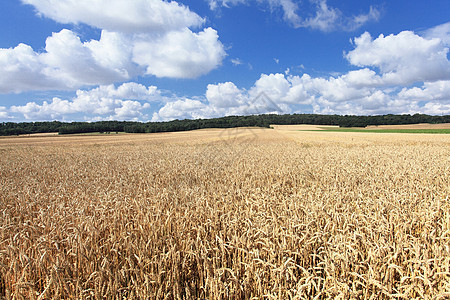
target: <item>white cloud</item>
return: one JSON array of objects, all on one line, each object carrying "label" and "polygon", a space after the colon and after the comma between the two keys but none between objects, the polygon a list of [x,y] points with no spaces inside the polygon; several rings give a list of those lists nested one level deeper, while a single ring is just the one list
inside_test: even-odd
[{"label": "white cloud", "polygon": [[419,113],[422,113],[436,115],[449,115],[450,113],[450,102],[444,103],[432,101],[427,103],[424,106],[415,112]]},{"label": "white cloud", "polygon": [[10,117],[8,113],[7,108],[3,106],[0,106],[0,119],[1,119],[5,120],[10,118]]},{"label": "white cloud", "polygon": [[442,24],[427,30],[423,32],[423,36],[429,39],[435,38],[439,38],[446,46],[450,46],[450,21],[446,23]]},{"label": "white cloud", "polygon": [[144,111],[150,108],[148,101],[155,101],[160,100],[160,94],[156,87],[152,86],[146,87],[136,83],[125,83],[116,88],[114,85],[101,86],[91,90],[78,90],[75,97],[70,100],[65,100],[58,98],[53,98],[50,102],[45,101],[41,104],[34,102],[29,102],[25,105],[21,106],[11,106],[10,112],[21,114],[26,120],[64,120],[69,119],[74,115],[80,113],[87,116],[87,120],[146,120],[147,116]]},{"label": "white cloud", "polygon": [[260,78],[255,82],[254,87],[250,91],[250,95],[253,97],[257,97],[262,91],[271,99],[278,99],[282,100],[288,93],[291,86],[290,82],[285,78],[284,74],[276,73],[278,74],[271,74],[267,75],[263,73]]},{"label": "white cloud", "polygon": [[15,92],[26,90],[44,90],[56,86],[62,86],[64,85],[59,78],[49,78],[45,73],[45,66],[42,62],[38,54],[34,52],[30,46],[23,44],[19,44],[16,48],[0,49],[0,68],[2,71],[2,76],[0,76],[0,92],[4,93]]},{"label": "white cloud", "polygon": [[[292,104],[311,105],[315,98],[314,93],[315,89],[314,84],[314,79],[307,74],[305,74],[301,76],[288,76],[291,86],[284,99],[288,103]],[[276,99],[273,100],[276,101]]]},{"label": "white cloud", "polygon": [[23,106],[11,106],[11,112],[15,113],[19,113],[23,115],[27,120],[53,120],[60,119],[65,114],[75,113],[70,106],[70,102],[66,100],[62,100],[58,98],[54,98],[51,102],[44,101],[42,105],[40,105],[34,102],[29,102]]},{"label": "white cloud", "polygon": [[149,86],[147,87],[141,84],[133,82],[121,84],[116,90],[113,85],[106,86],[107,94],[115,97],[130,100],[137,100],[154,101],[159,100],[160,94],[156,86]]},{"label": "white cloud", "polygon": [[325,0],[315,1],[317,6],[316,15],[313,17],[308,18],[300,23],[296,24],[296,27],[310,27],[314,29],[318,29],[324,31],[329,31],[333,29],[336,25],[341,17],[341,13],[338,9],[334,8],[328,6]]},{"label": "white cloud", "polygon": [[159,77],[184,78],[195,78],[205,74],[220,65],[226,54],[222,45],[218,40],[218,32],[211,28],[207,28],[198,33],[194,33],[187,28],[181,31],[171,32],[160,38],[153,38],[147,35],[141,35],[135,39],[133,53],[133,61],[142,66],[146,66],[146,74],[150,74]]},{"label": "white cloud", "polygon": [[350,17],[346,16],[337,8],[329,7],[326,0],[313,0],[312,2],[316,4],[316,16],[308,18],[296,25],[296,27],[308,27],[326,32],[336,30],[352,31],[361,27],[365,24],[371,21],[376,21],[380,18],[380,13],[378,9],[372,6],[367,14],[363,14]]},{"label": "white cloud", "polygon": [[252,2],[256,2],[261,4],[264,3],[268,5],[272,11],[280,8],[283,13],[283,19],[292,25],[296,26],[303,21],[297,13],[298,9],[298,5],[291,0],[258,0],[254,1],[250,0],[208,0],[210,9],[213,10],[217,10],[221,7],[231,8],[232,6],[241,5],[248,5]]},{"label": "white cloud", "polygon": [[118,107],[114,108],[114,113],[115,114],[110,117],[111,120],[136,120],[134,121],[142,120],[148,116],[141,112],[145,109],[146,109],[150,108],[150,104],[146,103],[142,104],[140,102],[127,100],[128,101],[122,101]]},{"label": "white cloud", "polygon": [[47,38],[45,52],[36,54],[30,46],[22,44],[12,49],[0,49],[0,68],[4,71],[4,75],[0,79],[0,92],[6,93],[11,92],[18,92],[30,90],[72,89],[86,85],[95,85],[127,80],[139,72],[139,66],[131,61],[131,51],[126,47],[122,37],[116,33],[103,32],[99,41],[82,42],[74,32],[65,29],[58,33],[54,33],[51,37]]},{"label": "white cloud", "polygon": [[[296,27],[298,27],[298,25],[302,23],[302,19],[297,13],[298,9],[298,5],[291,0],[268,0],[269,3],[272,8],[279,6],[283,11],[283,19],[292,25]],[[264,1],[259,1],[262,2]]]},{"label": "white cloud", "polygon": [[357,29],[361,27],[367,23],[373,21],[378,21],[380,18],[381,14],[380,10],[375,7],[371,6],[370,7],[369,12],[366,14],[357,15],[352,17],[344,18],[343,28],[349,31],[352,31]]},{"label": "white cloud", "polygon": [[248,3],[250,1],[248,0],[209,0],[210,4],[210,6],[213,9],[217,8],[220,5],[229,8],[233,5],[244,4]]},{"label": "white cloud", "polygon": [[[142,74],[143,70],[145,66],[136,65],[133,61],[133,55],[132,51],[134,43],[134,36],[131,36],[119,33],[102,30],[100,40],[92,40],[86,43],[86,47],[91,51],[93,59],[98,65],[117,74],[126,79]],[[68,49],[69,52],[72,49]]]},{"label": "white cloud", "polygon": [[203,24],[203,19],[185,7],[173,1],[169,2],[158,0],[139,0],[128,2],[117,0],[101,0],[97,1],[77,0],[24,0],[23,2],[34,6],[38,13],[63,23],[84,23],[102,29],[100,40],[82,41],[74,31],[64,29],[47,38],[44,52],[36,52],[29,45],[21,44],[14,48],[0,49],[0,69],[4,72],[0,79],[0,93],[20,92],[34,90],[73,90],[86,86],[100,85],[126,81],[139,76],[152,75],[159,77],[182,78],[195,78],[205,74],[221,65],[226,53],[217,33],[213,28],[206,28],[194,33],[189,27],[197,27]]},{"label": "white cloud", "polygon": [[396,35],[392,34],[388,36],[380,35],[377,39],[373,40],[370,34],[366,32],[359,37],[354,39],[355,49],[345,55],[349,62],[360,67],[375,67],[379,69],[382,74],[383,81],[387,84],[400,84],[404,85],[416,82],[427,81],[445,80],[450,79],[450,63],[447,58],[447,55],[449,50],[439,38],[428,39],[421,37],[410,31],[404,31]]},{"label": "white cloud", "polygon": [[131,1],[115,0],[35,0],[22,0],[23,3],[33,5],[39,14],[52,19],[60,23],[72,23],[76,24],[81,23],[105,30],[117,32],[138,33],[157,33],[181,30],[187,27],[197,27],[203,24],[204,20],[199,16],[188,8],[174,1],[169,2],[158,0],[135,0]]},{"label": "white cloud", "polygon": [[[148,117],[146,113],[150,107],[149,101],[165,103],[161,109],[153,113],[152,121],[164,121],[176,119],[208,118],[230,115],[242,115],[268,113],[283,113],[302,112],[307,106],[312,113],[331,114],[364,114],[409,113],[450,114],[450,81],[425,82],[422,86],[401,89],[379,86],[375,84],[379,78],[368,69],[361,69],[336,77],[312,77],[306,73],[301,76],[287,75],[281,73],[271,74],[262,74],[248,90],[239,88],[232,82],[208,84],[204,98],[190,99],[175,97],[163,98],[155,86],[146,87],[136,83],[127,83],[117,87],[109,85],[90,90],[79,90],[74,98],[70,100],[55,98],[51,101],[40,104],[31,102],[23,106],[14,106],[10,110],[0,109],[0,117],[5,118],[11,113],[23,115],[26,120],[48,120],[59,119],[68,120],[77,113],[87,116],[87,120],[135,120],[146,121]],[[303,107],[296,111],[297,106]]]},{"label": "white cloud", "polygon": [[[211,117],[223,115],[275,112],[267,102],[255,110],[252,109],[256,98],[263,93],[278,107],[282,108],[282,112],[289,113],[294,106],[310,107],[314,113],[345,114],[427,113],[434,114],[449,114],[450,100],[449,62],[446,56],[449,50],[439,38],[424,38],[411,32],[402,32],[397,35],[381,36],[374,41],[367,32],[354,40],[355,49],[344,56],[352,63],[363,68],[327,78],[321,77],[314,78],[307,74],[300,76],[290,75],[290,72],[273,74],[262,74],[249,90],[240,89],[232,82],[208,85],[206,96],[207,102],[199,102],[194,111],[182,113],[183,105],[193,108],[182,101],[173,105],[169,103],[164,107],[163,114],[154,114],[161,119],[167,120],[176,113],[188,117]],[[411,83],[416,83],[416,87],[407,88]],[[367,67],[377,67],[378,72]]]},{"label": "white cloud", "polygon": [[152,121],[161,121],[178,119],[197,118],[201,118],[212,115],[208,111],[208,106],[201,102],[197,100],[187,99],[182,100],[178,100],[169,102],[160,109],[159,112],[155,112],[153,116]]},{"label": "white cloud", "polygon": [[348,84],[356,88],[360,87],[364,87],[379,86],[383,84],[382,78],[378,75],[377,76],[376,72],[367,68],[362,69],[350,71],[341,78]]},{"label": "white cloud", "polygon": [[291,111],[289,104],[298,104],[311,103],[309,95],[305,96],[297,91],[297,86],[295,84],[297,77],[291,77],[286,78],[283,74],[262,74],[261,76],[249,90],[239,89],[233,82],[228,82],[208,85],[205,96],[205,102],[201,102],[197,100],[186,99],[169,101],[160,111],[155,113],[152,120],[155,121],[163,121],[184,118],[207,118],[231,115],[241,115],[271,113],[290,113]]},{"label": "white cloud", "polygon": [[242,65],[243,63],[243,61],[241,59],[237,58],[233,58],[232,60],[231,58],[231,63],[235,66]]},{"label": "white cloud", "polygon": [[259,93],[263,92],[277,103],[282,104],[296,104],[307,105],[312,104],[314,100],[321,99],[338,103],[343,101],[361,98],[369,95],[369,91],[366,87],[362,88],[359,82],[355,83],[351,81],[354,80],[351,72],[343,76],[326,78],[321,77],[313,78],[307,74],[300,76],[287,75],[279,73],[266,75],[262,74],[260,78],[255,83],[250,91],[250,95],[254,97]]},{"label": "white cloud", "polygon": [[[422,87],[404,88],[399,92],[398,97],[401,99],[413,101],[424,101],[428,104],[434,103],[434,107],[438,103],[441,105],[446,105],[447,109],[450,104],[450,81],[439,81],[435,82],[426,82]],[[450,110],[437,112],[440,113],[450,113]]]},{"label": "white cloud", "polygon": [[427,113],[432,114],[450,114],[450,66],[448,58],[447,28],[445,24],[423,32],[422,36],[409,31],[373,39],[368,32],[353,40],[354,49],[343,56],[358,69],[328,77],[313,77],[309,74],[295,75],[287,69],[285,73],[263,74],[248,89],[240,88],[233,82],[227,82],[207,85],[204,96],[189,99],[176,97],[162,97],[158,89],[131,82],[118,86],[101,84],[117,80],[125,80],[144,73],[159,76],[180,77],[189,78],[198,76],[220,64],[225,54],[215,30],[208,28],[196,33],[187,28],[160,34],[127,34],[103,30],[100,40],[82,42],[74,32],[65,29],[47,39],[45,52],[37,53],[30,47],[23,44],[11,49],[0,49],[0,67],[5,75],[0,77],[0,92],[56,88],[69,88],[96,83],[102,85],[94,89],[77,91],[76,96],[69,100],[57,98],[42,103],[30,102],[22,106],[14,106],[9,109],[0,107],[0,119],[22,116],[28,120],[72,120],[80,115],[86,115],[88,120],[147,120],[151,101],[163,103],[162,108],[152,114],[152,121],[192,118],[204,118],[257,113],[279,113],[304,112],[339,114]]},{"label": "white cloud", "polygon": [[[425,82],[421,87],[408,88],[386,87],[375,72],[366,68],[361,70],[351,71],[340,76],[327,78],[319,77],[314,78],[307,74],[300,76],[287,75],[279,73],[273,74],[262,74],[249,90],[241,89],[231,82],[208,85],[204,102],[196,100],[180,99],[169,101],[160,111],[155,113],[153,117],[153,121],[171,120],[177,118],[208,118],[229,115],[242,115],[268,113],[282,113],[303,112],[306,105],[313,113],[328,114],[354,114],[358,115],[373,114],[412,114],[416,113],[445,114],[450,113],[450,81]],[[295,110],[300,105],[300,110]]]},{"label": "white cloud", "polygon": [[230,82],[223,83],[216,84],[210,84],[207,86],[206,97],[209,103],[213,106],[217,108],[222,108],[233,107],[237,106],[242,105],[245,100],[243,98],[242,91],[238,89],[234,83]]},{"label": "white cloud", "polygon": [[367,96],[367,89],[363,89],[355,87],[349,84],[344,78],[340,77],[330,77],[329,79],[321,78],[315,78],[313,81],[313,88],[316,96],[336,103],[351,100],[357,99],[362,97]]},{"label": "white cloud", "polygon": [[[262,4],[264,3],[270,6],[271,10],[281,9],[283,13],[283,19],[292,26],[296,28],[305,27],[327,32],[337,30],[352,31],[357,29],[371,21],[377,21],[380,16],[380,11],[376,8],[371,6],[368,13],[354,16],[346,16],[337,8],[331,7],[327,4],[327,0],[309,0],[311,8],[314,12],[312,16],[300,15],[299,13],[300,9],[296,1],[290,0],[256,0],[256,2]],[[221,6],[229,8],[234,5],[244,4],[248,4],[255,1],[249,0],[209,0],[209,5],[211,10],[218,10]]]},{"label": "white cloud", "polygon": [[[272,74],[268,75],[262,74],[261,77],[250,90],[240,89],[232,82],[228,82],[216,84],[208,84],[205,96],[206,101],[202,102],[198,100],[186,99],[174,99],[168,103],[153,115],[152,121],[164,121],[176,119],[193,118],[208,118],[235,115],[243,115],[269,113],[286,113],[290,112],[290,108],[282,101],[276,104],[270,97],[276,94],[277,97],[282,94],[286,94],[286,90],[279,90],[282,86],[289,85],[283,74]],[[278,82],[279,86],[270,84]],[[264,88],[270,86],[270,90]],[[276,101],[281,100],[276,97]]]},{"label": "white cloud", "polygon": [[215,30],[207,28],[198,33],[194,33],[187,28],[182,31],[170,32],[163,36],[143,35],[135,35],[131,36],[119,33],[103,31],[100,39],[84,42],[72,31],[65,29],[47,38],[45,52],[37,53],[29,46],[21,44],[15,48],[5,49],[0,49],[0,68],[4,72],[0,79],[0,92],[4,93],[54,89],[69,90],[91,85],[107,84],[115,82],[125,81],[144,74],[160,77],[183,78],[194,78],[205,74],[220,65],[226,54]]},{"label": "white cloud", "polygon": [[46,75],[51,78],[61,78],[67,83],[68,87],[76,87],[85,85],[100,84],[123,80],[127,80],[137,72],[138,67],[129,62],[130,57],[130,53],[123,45],[123,39],[117,34],[113,33],[103,32],[100,40],[82,43],[79,38],[75,33],[69,30],[62,30],[61,32],[55,33],[46,40],[46,52],[40,55],[41,61],[46,67]]}]

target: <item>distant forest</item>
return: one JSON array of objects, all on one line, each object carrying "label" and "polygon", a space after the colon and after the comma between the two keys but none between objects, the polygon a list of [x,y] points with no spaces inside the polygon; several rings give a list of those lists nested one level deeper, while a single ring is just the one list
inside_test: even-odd
[{"label": "distant forest", "polygon": [[120,121],[74,122],[70,123],[57,121],[49,122],[26,122],[22,123],[6,122],[0,123],[0,135],[13,135],[56,132],[60,134],[90,133],[95,132],[108,133],[115,132],[138,133],[146,133],[167,132],[184,131],[207,128],[261,127],[269,128],[271,124],[284,125],[304,124],[321,125],[337,125],[341,127],[365,127],[369,125],[392,125],[426,123],[450,123],[450,115],[438,116],[433,116],[421,114],[385,115],[368,116],[340,115],[296,114],[287,114],[283,115],[269,114],[263,115],[235,116],[207,119],[194,119],[176,120],[165,122],[149,122],[145,123],[139,122]]}]

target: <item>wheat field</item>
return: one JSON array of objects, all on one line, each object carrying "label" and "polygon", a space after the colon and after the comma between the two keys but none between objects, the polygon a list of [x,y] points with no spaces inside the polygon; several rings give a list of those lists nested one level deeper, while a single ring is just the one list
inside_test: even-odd
[{"label": "wheat field", "polygon": [[157,134],[25,137],[0,139],[0,299],[450,299],[450,135],[385,134],[297,131],[285,126],[275,129],[246,128]]}]

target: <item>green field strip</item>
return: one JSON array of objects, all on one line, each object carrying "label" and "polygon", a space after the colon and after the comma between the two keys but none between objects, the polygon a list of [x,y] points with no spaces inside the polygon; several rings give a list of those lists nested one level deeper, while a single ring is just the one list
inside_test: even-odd
[{"label": "green field strip", "polygon": [[374,129],[352,128],[336,128],[318,127],[322,129],[319,131],[338,132],[351,132],[374,133],[403,133],[424,134],[450,134],[450,129]]}]

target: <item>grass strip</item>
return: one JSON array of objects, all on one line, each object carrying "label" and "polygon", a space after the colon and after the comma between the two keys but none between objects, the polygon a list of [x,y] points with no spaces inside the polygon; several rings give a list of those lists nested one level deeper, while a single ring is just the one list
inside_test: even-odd
[{"label": "grass strip", "polygon": [[375,133],[404,133],[425,134],[450,134],[450,129],[377,129],[355,128],[335,128],[319,127],[323,130],[320,131],[342,132],[352,132]]}]

